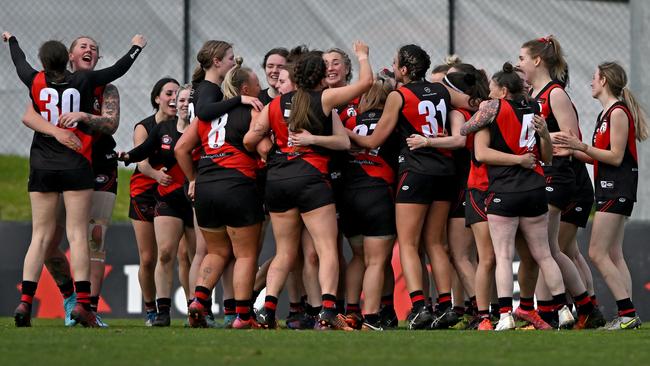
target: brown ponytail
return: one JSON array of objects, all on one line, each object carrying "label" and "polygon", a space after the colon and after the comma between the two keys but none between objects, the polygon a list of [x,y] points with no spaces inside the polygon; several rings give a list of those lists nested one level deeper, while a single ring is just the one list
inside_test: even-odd
[{"label": "brown ponytail", "polygon": [[523,44],[521,48],[527,48],[532,58],[539,57],[541,58],[549,72],[550,77],[554,80],[561,82],[566,88],[569,84],[569,78],[568,67],[563,50],[557,38],[552,35],[528,41]]},{"label": "brown ponytail", "polygon": [[232,44],[224,41],[210,40],[204,43],[204,44],[197,54],[196,58],[199,64],[198,64],[193,73],[192,80],[193,83],[199,83],[205,79],[205,71],[212,67],[213,61],[216,58],[220,60],[224,58],[228,49],[232,48]]},{"label": "brown ponytail", "polygon": [[311,99],[308,90],[312,90],[319,86],[325,76],[326,72],[325,64],[322,58],[322,52],[311,51],[299,59],[295,66],[294,73],[295,81],[297,88],[295,93],[292,99],[290,116],[288,120],[289,130],[294,131],[306,130],[313,133],[319,133],[322,129],[319,119],[311,116],[310,109]]}]

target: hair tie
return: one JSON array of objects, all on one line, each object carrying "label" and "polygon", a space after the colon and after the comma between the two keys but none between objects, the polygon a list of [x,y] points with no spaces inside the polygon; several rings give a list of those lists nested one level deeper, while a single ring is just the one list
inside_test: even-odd
[{"label": "hair tie", "polygon": [[551,43],[551,40],[549,36],[545,36],[545,37],[538,38],[538,41],[542,43]]}]

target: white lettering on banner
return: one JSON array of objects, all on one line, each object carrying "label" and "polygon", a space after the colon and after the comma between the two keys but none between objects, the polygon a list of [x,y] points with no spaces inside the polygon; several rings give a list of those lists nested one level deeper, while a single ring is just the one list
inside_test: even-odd
[{"label": "white lettering on banner", "polygon": [[[142,294],[138,279],[139,265],[124,265],[123,273],[127,276],[127,314],[143,314],[142,299]],[[186,314],[187,312],[187,305],[184,290],[182,286],[177,288],[174,294],[174,304],[179,313]],[[220,301],[213,301],[212,308],[212,312],[215,314],[221,314],[221,310]]]},{"label": "white lettering on banner", "polygon": [[132,314],[138,314],[142,313],[142,300],[141,289],[139,283],[138,277],[139,265],[125,265],[123,272],[127,277],[127,313]]}]

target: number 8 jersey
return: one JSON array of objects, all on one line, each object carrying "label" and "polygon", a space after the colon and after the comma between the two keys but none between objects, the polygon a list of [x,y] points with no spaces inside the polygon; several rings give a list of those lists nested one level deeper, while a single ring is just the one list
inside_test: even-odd
[{"label": "number 8 jersey", "polygon": [[455,174],[455,167],[451,151],[447,149],[433,148],[422,148],[411,151],[406,143],[406,138],[413,134],[417,134],[429,137],[449,134],[446,125],[448,111],[450,107],[450,95],[446,88],[440,83],[432,83],[425,81],[409,82],[396,90],[402,96],[402,107],[397,124],[400,138],[399,174],[409,171],[432,176],[450,176]]}]

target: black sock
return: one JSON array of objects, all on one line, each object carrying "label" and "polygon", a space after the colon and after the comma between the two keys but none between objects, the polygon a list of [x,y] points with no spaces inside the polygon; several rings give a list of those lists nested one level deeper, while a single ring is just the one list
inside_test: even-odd
[{"label": "black sock", "polygon": [[618,316],[621,317],[625,316],[626,317],[636,317],[636,311],[634,306],[630,298],[626,298],[621,300],[617,300],[616,302],[618,309]]},{"label": "black sock", "polygon": [[157,312],[156,302],[154,301],[150,301],[152,302],[145,302],[145,311],[148,313],[153,313]]},{"label": "black sock", "polygon": [[379,314],[375,313],[371,314],[365,314],[364,317],[365,321],[369,323],[370,324],[375,324],[379,322],[380,318]]},{"label": "black sock", "polygon": [[512,297],[500,297],[498,298],[499,304],[499,313],[502,314],[510,312],[512,312],[513,304],[512,306],[513,302]]},{"label": "black sock", "polygon": [[224,305],[224,314],[227,315],[235,315],[236,313],[236,302],[234,298],[230,298],[228,299],[224,299],[223,303]]},{"label": "black sock", "polygon": [[343,314],[345,310],[345,301],[343,300],[336,300],[335,302],[336,310],[338,313]]},{"label": "black sock", "polygon": [[315,307],[308,304],[307,308],[306,309],[307,314],[313,317],[316,317],[320,312],[322,308],[321,306],[317,306]]},{"label": "black sock", "polygon": [[418,291],[411,292],[409,295],[412,305],[412,307],[414,311],[418,311],[423,307],[425,306],[425,299],[424,294],[422,290],[418,290]]},{"label": "black sock", "polygon": [[500,307],[498,303],[490,303],[489,308],[490,306],[490,315],[498,318],[499,316],[500,318]]},{"label": "black sock", "polygon": [[534,310],[534,298],[532,297],[528,298],[522,297],[520,299],[520,303],[519,307],[523,310],[527,311],[531,311]]},{"label": "black sock", "polygon": [[69,280],[64,283],[60,285],[58,285],[58,287],[61,293],[64,298],[65,299],[69,298],[74,292],[74,286],[72,280]]},{"label": "black sock", "polygon": [[92,311],[96,313],[98,309],[99,297],[100,296],[91,296],[90,299],[90,306]]},{"label": "black sock", "polygon": [[250,319],[250,300],[246,299],[247,300],[236,300],[236,311],[237,315],[240,319],[245,321]]},{"label": "black sock", "polygon": [[440,293],[437,299],[437,311],[441,313],[444,312],[452,307],[452,300],[451,293]]},{"label": "black sock", "polygon": [[33,299],[34,296],[37,288],[37,282],[29,281],[22,281],[21,292],[21,296],[20,301],[28,305],[30,309],[31,310]]},{"label": "black sock", "polygon": [[158,298],[156,301],[157,306],[160,313],[168,313],[170,312],[171,304],[171,298]]},{"label": "black sock", "polygon": [[587,315],[592,313],[594,309],[594,307],[591,301],[591,299],[586,291],[585,292],[579,295],[574,298],[574,302],[577,308],[577,311],[579,315]]}]

